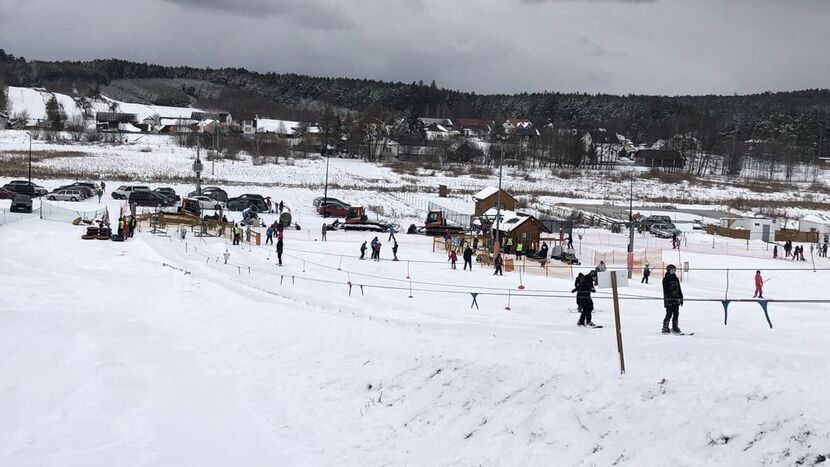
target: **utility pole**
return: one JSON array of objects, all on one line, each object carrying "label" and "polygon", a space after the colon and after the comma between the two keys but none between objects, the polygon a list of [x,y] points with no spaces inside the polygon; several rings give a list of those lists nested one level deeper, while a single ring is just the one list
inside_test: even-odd
[{"label": "utility pole", "polygon": [[494,257],[498,255],[500,251],[501,234],[499,228],[500,228],[501,208],[502,177],[503,171],[503,147],[501,143],[500,146],[499,178],[497,197],[497,204],[496,227],[496,233],[494,249],[493,255]]},{"label": "utility pole", "polygon": [[193,164],[192,168],[196,175],[196,188],[197,196],[202,196],[201,183],[201,173],[203,169],[203,165],[200,159],[200,144],[197,144],[197,153],[195,162]]},{"label": "utility pole", "polygon": [[632,168],[630,175],[630,192],[629,215],[629,241],[627,262],[628,276],[629,280],[633,278],[634,254],[633,256],[634,248],[634,230],[633,207],[633,177],[634,171]]},{"label": "utility pole", "polygon": [[32,165],[32,135],[30,132],[26,132],[29,138],[29,142],[28,163],[28,182],[31,187],[32,181],[31,182]]}]

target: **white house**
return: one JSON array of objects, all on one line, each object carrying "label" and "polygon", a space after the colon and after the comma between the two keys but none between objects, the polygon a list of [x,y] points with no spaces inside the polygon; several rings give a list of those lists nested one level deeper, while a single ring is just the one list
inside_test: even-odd
[{"label": "white house", "polygon": [[830,241],[830,217],[818,213],[814,214],[809,214],[803,217],[799,222],[799,226],[798,230],[802,232],[818,232],[820,242],[826,242]]},{"label": "white house", "polygon": [[761,240],[767,242],[775,242],[775,234],[777,227],[772,219],[760,217],[746,218],[721,218],[721,227],[732,229],[746,230],[750,230],[750,240]]}]

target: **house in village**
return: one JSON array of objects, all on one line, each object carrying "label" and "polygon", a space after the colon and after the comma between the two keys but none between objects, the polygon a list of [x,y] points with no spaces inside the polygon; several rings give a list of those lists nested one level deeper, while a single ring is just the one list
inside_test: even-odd
[{"label": "house in village", "polygon": [[678,151],[674,150],[652,149],[640,149],[634,155],[634,160],[636,165],[647,167],[668,169],[672,170],[677,169],[682,169],[686,163],[686,158]]},{"label": "house in village", "polygon": [[257,130],[257,116],[255,113],[242,111],[237,111],[235,112],[229,112],[226,118],[226,123],[228,127],[242,133],[243,136],[252,136],[256,134]]},{"label": "house in village", "polygon": [[[515,133],[520,129],[524,130],[533,129],[533,124],[529,119],[523,118],[508,118],[503,124],[503,129],[505,134],[510,135]],[[538,131],[536,133],[538,136]],[[527,133],[526,131],[523,133]]]},{"label": "house in village", "polygon": [[491,136],[495,128],[495,124],[492,119],[482,118],[461,118],[456,120],[457,128],[462,135],[466,137],[487,138]]},{"label": "house in village", "polygon": [[502,189],[500,193],[498,188],[494,187],[487,187],[472,196],[475,204],[474,213],[475,216],[481,216],[487,211],[493,208],[497,208],[500,202],[501,209],[514,211],[517,207],[517,200],[509,193]]},{"label": "house in village", "polygon": [[141,130],[136,126],[138,123],[138,119],[136,113],[110,112],[96,112],[96,130],[102,132],[115,132],[135,129],[136,132]]},{"label": "house in village", "polygon": [[491,208],[483,213],[482,217],[488,219],[488,223],[492,226],[493,231],[498,230],[500,238],[506,243],[507,239],[511,239],[513,246],[522,243],[525,251],[534,251],[540,248],[540,238],[543,233],[550,233],[549,229],[537,219],[533,216],[516,212],[512,210],[501,210],[500,212],[495,208]]},{"label": "house in village", "polygon": [[459,131],[455,129],[454,123],[450,119],[440,118],[431,118],[421,117],[419,119],[424,127],[425,133],[426,131],[427,140],[443,140],[460,135]]},{"label": "house in village", "polygon": [[189,118],[178,118],[160,117],[157,128],[159,133],[164,134],[186,134],[198,131],[198,122]]}]

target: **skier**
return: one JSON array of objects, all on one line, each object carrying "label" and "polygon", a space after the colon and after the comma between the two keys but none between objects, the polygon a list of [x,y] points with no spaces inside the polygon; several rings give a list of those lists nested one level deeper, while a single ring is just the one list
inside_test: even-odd
[{"label": "skier", "polygon": [[755,292],[753,298],[758,298],[763,299],[763,286],[764,282],[760,271],[758,269],[755,276]]},{"label": "skier", "polygon": [[382,243],[378,240],[374,245],[373,249],[374,251],[374,258],[376,262],[380,262],[380,255]]},{"label": "skier", "polygon": [[472,263],[473,251],[469,244],[468,243],[463,253],[464,265],[464,270],[467,270],[468,265],[469,265],[469,269],[472,273]]},{"label": "skier", "polygon": [[579,326],[586,326],[593,327],[597,326],[592,322],[592,312],[594,308],[593,301],[591,298],[591,293],[595,292],[594,283],[594,278],[595,272],[591,271],[587,276],[583,276],[579,283],[572,291],[577,293],[576,300],[580,313],[580,317],[577,324]]},{"label": "skier", "polygon": [[393,227],[390,226],[389,229],[389,236],[388,241],[396,241],[396,239],[394,233],[395,232]]},{"label": "skier", "polygon": [[773,250],[773,259],[777,259],[778,255],[778,246],[779,245],[775,244]]},{"label": "skier", "polygon": [[362,260],[366,259],[365,258],[365,254],[367,247],[367,243],[368,242],[364,241],[361,246],[360,249],[361,254],[359,259]]},{"label": "skier", "polygon": [[96,194],[98,199],[98,203],[100,204],[103,193],[103,191],[100,187],[96,189]]},{"label": "skier", "polygon": [[494,264],[495,268],[494,275],[498,275],[503,276],[502,268],[503,266],[503,259],[501,255],[501,253],[499,253],[494,260]]},{"label": "skier", "polygon": [[284,202],[281,200],[279,204],[279,213],[281,214],[283,212],[284,208]]},{"label": "skier", "polygon": [[449,255],[449,260],[451,263],[451,269],[456,269],[457,255],[455,251],[456,250],[451,250],[450,254]]},{"label": "skier", "polygon": [[[663,323],[662,333],[668,333],[683,334],[678,326],[679,314],[679,309],[683,304],[683,294],[679,279],[676,275],[676,266],[670,263],[667,267],[665,276],[662,281],[664,298],[664,305],[666,309],[666,313]],[[671,331],[669,328],[669,320],[673,321]]]},{"label": "skier", "polygon": [[327,226],[324,222],[322,225],[321,232],[321,237],[322,241],[326,241]]},{"label": "skier", "polygon": [[585,276],[584,274],[580,272],[577,276],[574,283],[574,289],[578,288],[579,285],[581,281]]},{"label": "skier", "polygon": [[792,260],[794,261],[798,259],[798,255],[799,247],[797,246],[796,245],[792,251]]},{"label": "skier", "polygon": [[643,276],[641,282],[642,283],[648,284],[649,283],[649,279],[651,272],[649,263],[646,263],[643,269]]},{"label": "skier", "polygon": [[677,248],[678,242],[677,235],[676,233],[672,233],[672,248],[675,249]]},{"label": "skier", "polygon": [[570,232],[568,233],[567,242],[567,249],[573,249],[573,241],[572,232]]},{"label": "skier", "polygon": [[101,188],[102,192],[105,192],[106,186],[105,182],[103,181],[101,181],[100,186],[100,190]]},{"label": "skier", "polygon": [[822,252],[824,257],[827,257],[828,253],[828,243],[824,243],[822,248]]},{"label": "skier", "polygon": [[276,250],[278,258],[278,262],[279,266],[282,266],[282,257],[284,245],[283,240],[282,238],[278,238],[276,246]]},{"label": "skier", "polygon": [[375,259],[376,253],[376,244],[379,242],[378,237],[374,237],[370,244],[371,250],[371,259]]},{"label": "skier", "polygon": [[134,235],[134,232],[137,225],[137,221],[135,217],[131,215],[128,222],[128,235],[131,239]]},{"label": "skier", "polygon": [[273,237],[274,231],[273,226],[269,226],[266,231],[266,237],[265,244],[273,244]]},{"label": "skier", "polygon": [[792,248],[792,244],[790,241],[786,241],[784,247],[783,246],[785,253],[785,257],[790,257]]},{"label": "skier", "polygon": [[225,253],[223,253],[224,260],[224,264],[227,264],[230,256],[229,250],[228,252],[227,248]]},{"label": "skier", "polygon": [[398,243],[395,239],[394,242],[392,249],[393,255],[393,261],[399,261],[397,255],[398,247]]},{"label": "skier", "polygon": [[806,261],[806,259],[804,256],[804,249],[803,245],[801,246],[799,246],[799,250],[800,260],[802,261]]}]

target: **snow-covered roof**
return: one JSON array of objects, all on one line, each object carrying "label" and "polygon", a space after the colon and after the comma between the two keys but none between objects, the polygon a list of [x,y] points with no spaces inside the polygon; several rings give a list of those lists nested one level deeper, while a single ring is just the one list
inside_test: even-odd
[{"label": "snow-covered roof", "polygon": [[498,188],[489,186],[481,190],[477,193],[473,195],[473,199],[478,200],[482,200],[498,192]]},{"label": "snow-covered roof", "polygon": [[[532,218],[532,216],[522,215],[513,211],[507,210],[500,210],[501,219],[498,226],[499,231],[508,233],[514,230]],[[483,214],[486,217],[490,217],[495,218],[499,211],[495,208],[491,208]],[[495,229],[496,224],[494,221],[493,225]]]},{"label": "snow-covered roof", "polygon": [[257,132],[264,132],[289,135],[295,135],[296,129],[300,126],[300,122],[283,120],[259,118],[257,122]]},{"label": "snow-covered roof", "polygon": [[814,223],[819,224],[830,225],[830,217],[817,213],[812,214],[808,214],[801,218],[801,221]]}]

